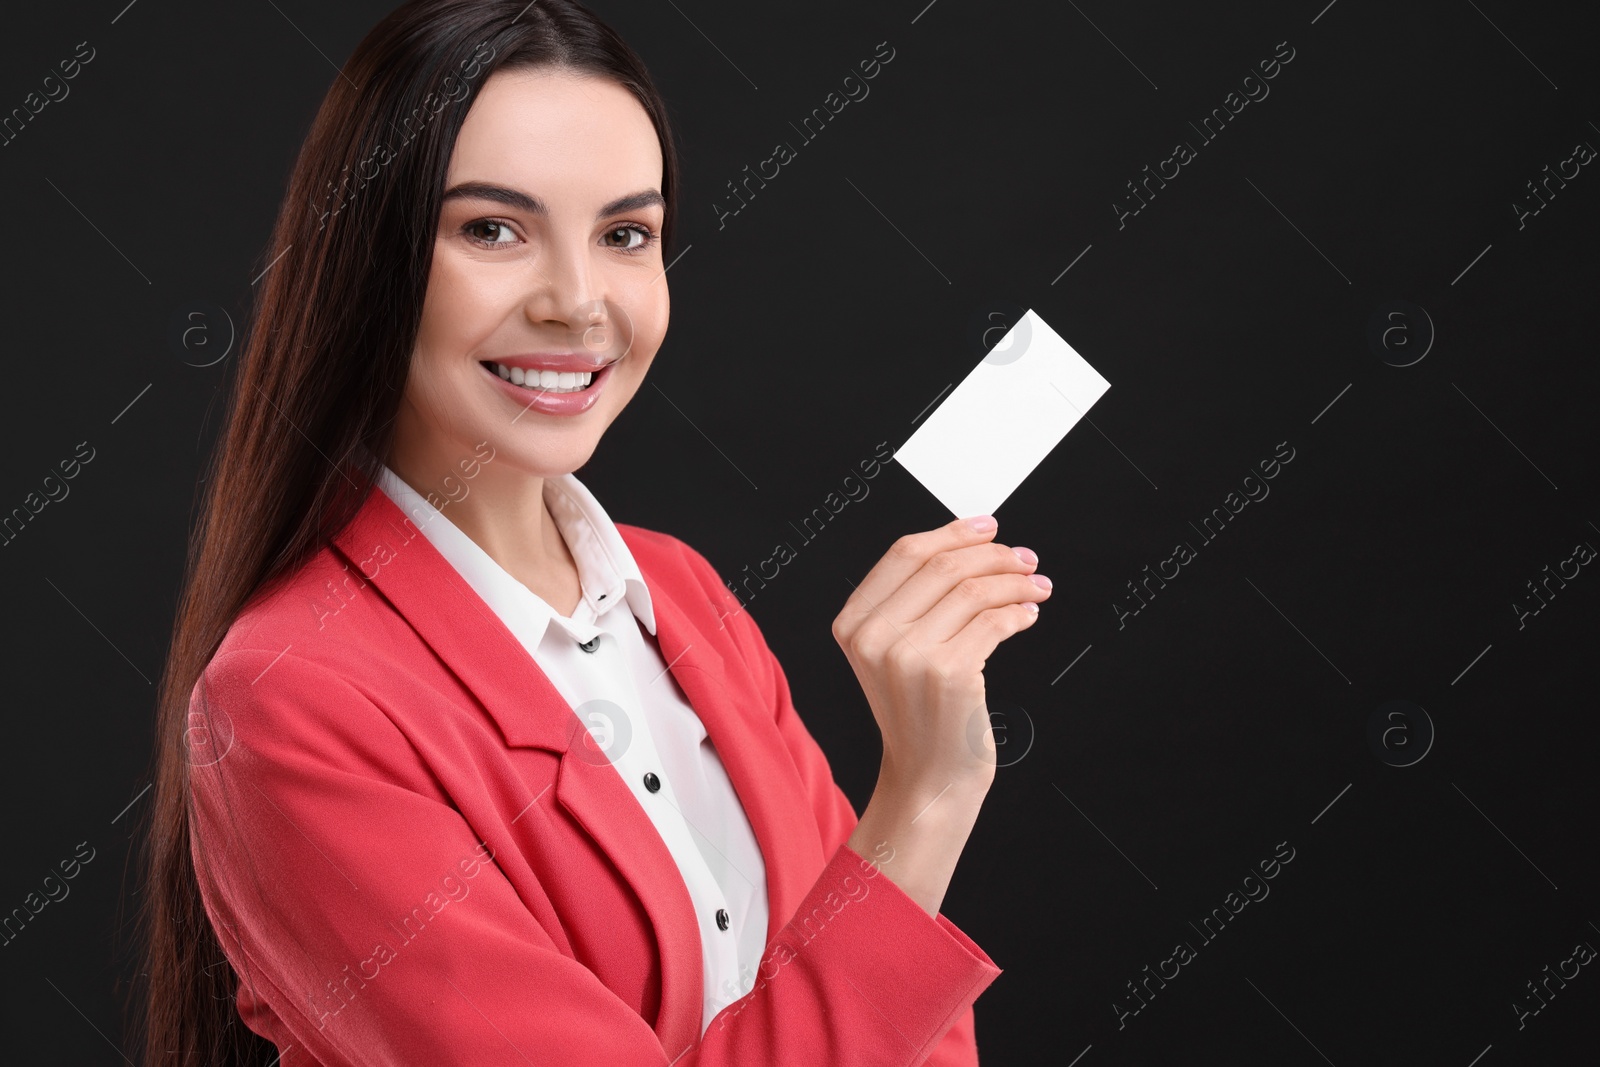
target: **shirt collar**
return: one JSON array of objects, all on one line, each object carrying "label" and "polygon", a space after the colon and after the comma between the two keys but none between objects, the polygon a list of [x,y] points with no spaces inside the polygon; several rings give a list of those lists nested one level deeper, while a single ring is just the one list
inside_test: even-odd
[{"label": "shirt collar", "polygon": [[[657,629],[650,593],[634,557],[599,501],[571,472],[544,479],[544,501],[577,564],[583,597],[570,620],[558,615],[555,609],[508,573],[433,504],[383,463],[376,483],[413,522],[428,540],[503,620],[524,622],[532,628],[526,636],[534,648],[553,621],[583,641],[599,630],[594,621],[622,601],[653,637]],[[523,627],[512,625],[514,633]]]}]

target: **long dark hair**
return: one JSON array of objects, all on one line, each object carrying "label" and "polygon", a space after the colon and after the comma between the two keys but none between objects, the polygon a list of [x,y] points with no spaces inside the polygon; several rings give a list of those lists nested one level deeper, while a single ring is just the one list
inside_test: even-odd
[{"label": "long dark hair", "polygon": [[155,787],[145,835],[140,935],[148,984],[134,1011],[145,1067],[268,1065],[277,1054],[271,1044],[243,1027],[232,1001],[238,983],[203,907],[190,850],[189,764],[186,738],[191,692],[234,619],[254,599],[266,595],[348,524],[374,487],[379,464],[388,454],[423,307],[448,164],[467,110],[491,72],[505,68],[559,67],[610,79],[634,93],[655,125],[663,155],[664,248],[675,238],[678,162],[664,103],[639,56],[588,9],[572,0],[413,0],[387,16],[362,40],[326,94],[293,169],[262,266],[266,270],[232,384],[227,417],[209,467],[157,704],[153,776]]}]

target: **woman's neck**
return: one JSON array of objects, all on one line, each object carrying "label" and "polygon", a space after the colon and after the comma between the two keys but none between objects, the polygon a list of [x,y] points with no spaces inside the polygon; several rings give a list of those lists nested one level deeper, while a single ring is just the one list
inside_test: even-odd
[{"label": "woman's neck", "polygon": [[545,478],[504,465],[476,464],[476,475],[468,479],[457,465],[431,458],[402,455],[398,450],[387,464],[401,479],[426,498],[504,570],[566,617],[570,616],[582,594],[576,562],[544,500]]}]

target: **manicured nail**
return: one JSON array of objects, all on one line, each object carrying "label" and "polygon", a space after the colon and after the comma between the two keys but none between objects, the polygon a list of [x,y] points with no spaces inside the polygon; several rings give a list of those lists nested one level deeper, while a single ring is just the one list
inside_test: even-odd
[{"label": "manicured nail", "polygon": [[993,516],[985,515],[969,519],[969,524],[974,531],[982,532],[994,529],[998,525],[996,520]]},{"label": "manicured nail", "polygon": [[1024,547],[1014,546],[1012,551],[1025,563],[1030,564],[1034,564],[1038,562],[1038,557],[1032,550]]},{"label": "manicured nail", "polygon": [[1042,574],[1034,574],[1029,576],[1030,580],[1039,587],[1046,590],[1051,589],[1053,585],[1052,581],[1046,576]]}]

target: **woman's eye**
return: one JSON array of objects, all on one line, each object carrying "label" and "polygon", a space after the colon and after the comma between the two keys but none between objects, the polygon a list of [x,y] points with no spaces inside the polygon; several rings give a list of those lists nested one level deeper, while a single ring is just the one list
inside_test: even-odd
[{"label": "woman's eye", "polygon": [[[655,233],[642,225],[630,223],[613,228],[604,235],[612,247],[625,252],[634,253],[645,251],[656,238]],[[611,243],[610,239],[620,237],[623,243]]]},{"label": "woman's eye", "polygon": [[483,245],[507,244],[514,243],[515,234],[506,223],[485,219],[472,222],[463,227],[463,231],[476,243]]}]

